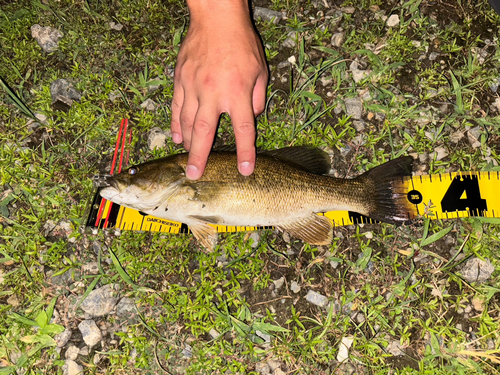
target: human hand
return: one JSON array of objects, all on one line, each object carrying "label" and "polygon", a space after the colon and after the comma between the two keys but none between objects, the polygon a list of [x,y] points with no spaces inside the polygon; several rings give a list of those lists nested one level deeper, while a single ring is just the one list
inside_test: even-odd
[{"label": "human hand", "polygon": [[251,22],[247,1],[241,0],[215,1],[211,0],[190,0],[188,4],[190,11],[190,24],[188,32],[180,48],[175,71],[171,127],[173,142],[178,143],[184,142],[184,147],[189,153],[186,174],[189,179],[195,180],[202,177],[213,142],[220,115],[228,112],[234,129],[237,150],[238,168],[242,175],[251,175],[255,166],[255,117],[264,110],[268,77],[268,71],[261,42]]}]

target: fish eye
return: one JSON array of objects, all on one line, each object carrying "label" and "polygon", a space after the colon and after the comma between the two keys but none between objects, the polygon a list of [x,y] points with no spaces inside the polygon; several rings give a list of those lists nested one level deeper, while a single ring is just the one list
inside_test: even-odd
[{"label": "fish eye", "polygon": [[129,175],[135,175],[138,171],[138,169],[134,167],[131,168],[130,167],[128,171]]}]

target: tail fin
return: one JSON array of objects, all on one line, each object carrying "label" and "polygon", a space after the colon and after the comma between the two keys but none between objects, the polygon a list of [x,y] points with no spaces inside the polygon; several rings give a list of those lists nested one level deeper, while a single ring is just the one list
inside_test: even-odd
[{"label": "tail fin", "polygon": [[407,197],[407,185],[402,177],[411,176],[413,159],[412,157],[406,156],[387,162],[368,171],[359,177],[361,179],[366,179],[369,194],[373,196],[368,215],[371,218],[380,221],[390,223],[403,223],[409,221],[417,216],[417,211],[414,204],[410,203]]}]

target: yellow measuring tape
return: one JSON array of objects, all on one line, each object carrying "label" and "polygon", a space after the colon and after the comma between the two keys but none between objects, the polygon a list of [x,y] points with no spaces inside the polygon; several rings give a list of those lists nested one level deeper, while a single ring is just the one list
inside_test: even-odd
[{"label": "yellow measuring tape", "polygon": [[[403,177],[408,199],[411,203],[415,204],[419,215],[432,219],[449,219],[476,216],[492,218],[500,216],[500,172],[458,172],[452,173]],[[163,219],[142,213],[136,210],[113,204],[101,198],[97,191],[92,204],[87,221],[87,227],[96,228],[114,228],[124,230],[133,230],[172,233],[188,233],[188,227],[184,224]],[[349,211],[332,211],[324,213],[320,213],[333,221],[335,226],[341,226],[364,223],[373,223],[373,220],[365,216]],[[233,226],[213,225],[220,232],[229,232],[252,231],[260,228],[248,226],[243,227]]]}]

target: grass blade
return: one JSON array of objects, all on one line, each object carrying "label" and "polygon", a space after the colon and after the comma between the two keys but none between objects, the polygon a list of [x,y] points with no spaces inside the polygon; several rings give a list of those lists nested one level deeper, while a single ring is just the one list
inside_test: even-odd
[{"label": "grass blade", "polygon": [[16,108],[26,115],[26,116],[35,120],[37,120],[36,116],[35,115],[31,110],[18,96],[14,91],[8,84],[4,79],[4,78],[0,76],[0,82],[2,86],[6,91],[9,97],[13,102]]}]

